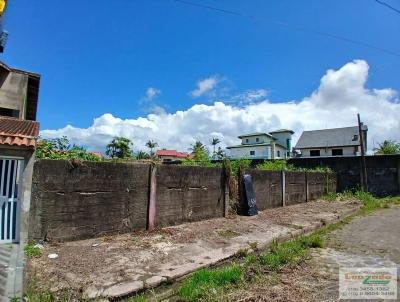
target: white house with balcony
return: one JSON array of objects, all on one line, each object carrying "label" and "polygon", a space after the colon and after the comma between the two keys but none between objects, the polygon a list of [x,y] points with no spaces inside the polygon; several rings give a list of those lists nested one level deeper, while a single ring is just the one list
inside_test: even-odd
[{"label": "white house with balcony", "polygon": [[291,138],[294,133],[292,130],[284,129],[279,130],[266,133],[253,133],[242,135],[238,137],[241,141],[241,145],[229,146],[227,148],[227,154],[230,159],[238,159],[242,158],[249,159],[280,159],[289,158],[291,155]]}]

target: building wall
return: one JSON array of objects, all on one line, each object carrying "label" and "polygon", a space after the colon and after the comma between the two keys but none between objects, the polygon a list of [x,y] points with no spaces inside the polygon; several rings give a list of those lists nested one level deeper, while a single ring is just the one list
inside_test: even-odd
[{"label": "building wall", "polygon": [[19,118],[25,118],[25,105],[27,94],[28,76],[23,74],[13,72],[9,72],[3,80],[4,80],[0,87],[0,107],[15,110],[19,110]]},{"label": "building wall", "polygon": [[286,150],[287,149],[280,147],[282,146],[276,145],[275,146],[275,159],[283,159],[287,157]]},{"label": "building wall", "polygon": [[[291,140],[292,134],[289,132],[280,132],[278,133],[273,133],[273,136],[278,139],[277,140],[276,142],[285,147],[285,148],[288,147],[290,148],[288,149],[290,152],[291,148]],[[289,139],[289,146],[288,145],[287,139],[288,141]]]},{"label": "building wall", "polygon": [[343,156],[354,156],[355,154],[355,147],[353,146],[349,146],[351,147],[344,147],[324,148],[319,148],[305,149],[301,149],[301,157],[310,157],[310,150],[320,150],[320,156],[323,157],[328,156],[332,156],[332,149],[342,149],[343,151]]},{"label": "building wall", "polygon": [[[246,145],[245,145],[243,145],[243,147],[228,149],[229,157],[233,159],[248,158],[248,159],[257,158],[267,159],[271,157],[271,147],[269,146]],[[250,155],[250,151],[255,151],[255,155]]]},{"label": "building wall", "polygon": [[19,216],[20,214],[19,235],[19,240],[23,243],[27,241],[28,235],[28,229],[29,215],[31,199],[31,191],[33,168],[34,158],[34,151],[26,148],[20,148],[0,145],[0,156],[4,156],[20,158],[24,160],[24,163],[22,179],[22,185],[19,192],[20,205],[20,209]]},{"label": "building wall", "polygon": [[[242,144],[250,144],[265,143],[269,143],[271,142],[271,138],[265,135],[260,135],[256,136],[246,137],[242,138]],[[256,140],[259,139],[259,141]],[[246,141],[247,140],[249,141]]]}]

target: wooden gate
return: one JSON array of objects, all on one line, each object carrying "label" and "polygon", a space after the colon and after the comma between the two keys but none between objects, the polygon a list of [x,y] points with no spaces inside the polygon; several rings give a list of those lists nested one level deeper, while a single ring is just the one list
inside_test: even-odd
[{"label": "wooden gate", "polygon": [[19,217],[20,207],[19,192],[21,187],[23,160],[9,157],[0,157],[0,243],[7,243],[18,242],[19,238]]}]

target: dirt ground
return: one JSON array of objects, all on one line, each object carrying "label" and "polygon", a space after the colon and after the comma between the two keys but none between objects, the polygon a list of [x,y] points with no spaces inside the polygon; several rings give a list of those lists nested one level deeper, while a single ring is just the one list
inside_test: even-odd
[{"label": "dirt ground", "polygon": [[[390,267],[397,266],[399,273],[400,263],[400,206],[394,206],[390,209],[384,209],[367,216],[357,217],[348,224],[328,235],[326,248],[312,250],[310,258],[301,264],[287,268],[278,274],[270,276],[266,276],[249,288],[235,292],[228,296],[226,300],[233,301],[256,301],[295,302],[338,301],[339,295],[338,290],[339,286],[338,275],[340,266],[352,267],[357,266]],[[398,280],[398,301],[400,301],[400,285]]]},{"label": "dirt ground", "polygon": [[[202,267],[214,264],[219,261],[232,256],[241,248],[248,247],[250,242],[257,242],[259,246],[267,245],[277,238],[289,237],[302,232],[311,226],[318,226],[355,210],[360,206],[356,201],[338,202],[317,201],[292,206],[264,211],[253,217],[247,217],[235,216],[204,221],[166,228],[152,232],[144,232],[55,244],[46,244],[41,257],[30,259],[28,265],[28,274],[30,278],[34,276],[39,286],[55,292],[67,289],[82,293],[86,296],[93,297],[100,295],[114,296],[119,294],[123,285],[133,291],[156,285],[163,281],[172,280]],[[49,259],[48,255],[54,253],[59,256],[55,259]]]}]

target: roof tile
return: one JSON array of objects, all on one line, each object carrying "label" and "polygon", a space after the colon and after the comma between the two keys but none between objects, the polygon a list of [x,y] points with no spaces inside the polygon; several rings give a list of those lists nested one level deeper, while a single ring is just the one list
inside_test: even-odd
[{"label": "roof tile", "polygon": [[37,122],[28,120],[23,120],[15,118],[0,116],[0,144],[13,145],[31,147],[35,147],[37,138],[39,134],[39,125]]}]

